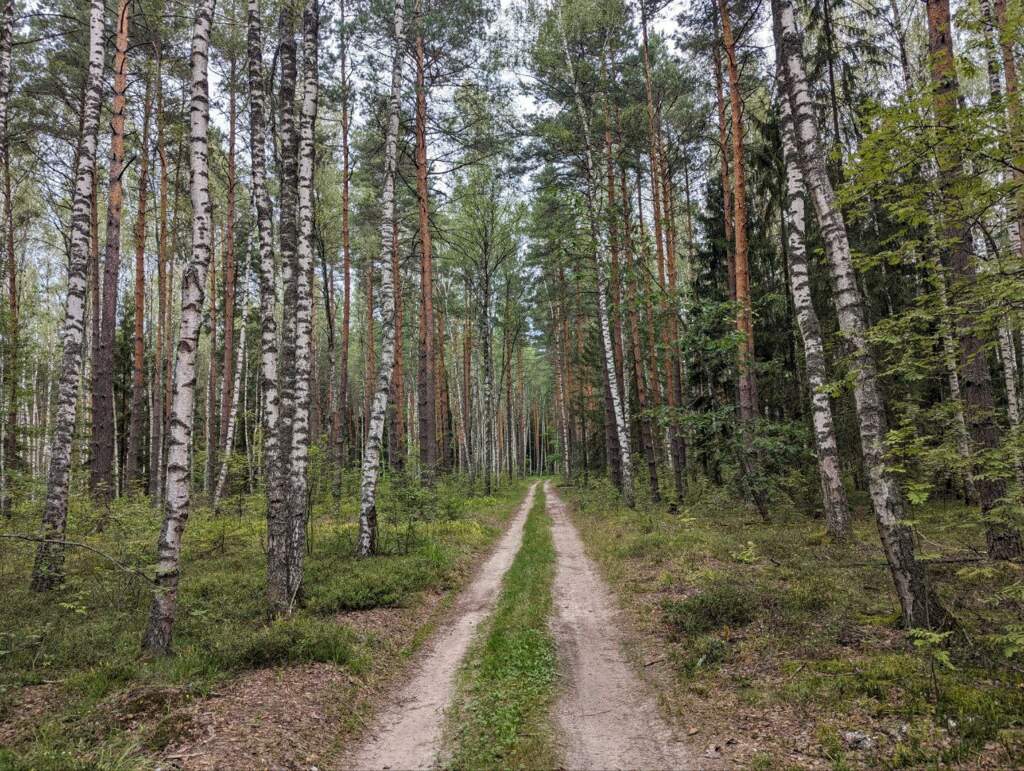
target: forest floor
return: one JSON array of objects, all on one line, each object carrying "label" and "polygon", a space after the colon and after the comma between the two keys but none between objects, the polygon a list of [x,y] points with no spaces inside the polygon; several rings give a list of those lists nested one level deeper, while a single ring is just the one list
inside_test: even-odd
[{"label": "forest floor", "polygon": [[897,603],[866,500],[854,499],[856,514],[851,542],[835,546],[825,537],[824,523],[789,505],[775,505],[769,523],[725,488],[696,479],[680,507],[642,500],[635,509],[624,508],[606,480],[562,486],[588,554],[598,563],[635,633],[629,652],[634,665],[652,685],[671,724],[684,731],[697,748],[697,768],[715,760],[736,768],[946,768],[999,769],[1024,767],[1024,675],[1017,659],[1009,657],[1024,611],[1024,565],[984,561],[984,532],[974,513],[957,502],[916,505],[912,514],[932,583],[961,626],[949,636],[916,636],[898,627]]},{"label": "forest floor", "polygon": [[[0,769],[429,768],[817,768],[1020,767],[1024,760],[1024,676],[1004,653],[1013,642],[1004,634],[1022,616],[1022,566],[976,561],[984,535],[963,507],[951,503],[918,507],[914,517],[936,587],[963,627],[950,637],[916,638],[899,629],[888,574],[862,501],[849,544],[829,544],[820,521],[781,505],[766,523],[726,488],[696,481],[680,507],[645,500],[628,510],[604,480],[561,485],[518,482],[487,498],[474,497],[453,480],[427,500],[413,499],[399,478],[382,487],[383,511],[406,512],[384,518],[383,556],[368,561],[353,558],[355,511],[326,502],[315,509],[304,606],[293,618],[268,625],[262,620],[262,523],[256,502],[240,501],[234,515],[198,510],[188,538],[175,657],[147,662],[136,652],[149,592],[98,555],[78,550],[69,555],[69,581],[56,599],[31,595],[24,587],[31,554],[0,542],[0,611]],[[156,524],[140,501],[102,512],[82,509],[70,538],[108,551],[121,562],[143,568]]]},{"label": "forest floor", "polygon": [[[452,601],[516,512],[529,486],[524,480],[505,485],[488,498],[473,494],[461,481],[440,482],[430,500],[410,499],[411,484],[385,479],[380,491],[382,555],[369,561],[355,558],[356,496],[320,496],[312,514],[304,607],[290,619],[267,624],[262,593],[265,527],[260,496],[228,500],[218,513],[199,507],[193,512],[186,538],[174,657],[153,661],[138,656],[150,593],[144,583],[97,554],[81,549],[69,549],[66,585],[53,597],[41,597],[26,590],[32,555],[31,544],[3,539],[0,548],[0,769],[305,768],[329,766],[363,724],[395,677],[443,619],[450,617]],[[147,572],[160,521],[146,500],[121,500],[105,511],[75,499],[67,538],[102,551],[124,564]],[[0,529],[3,533],[32,533],[37,526],[27,505]],[[355,489],[357,478],[345,479],[344,489]]]}]

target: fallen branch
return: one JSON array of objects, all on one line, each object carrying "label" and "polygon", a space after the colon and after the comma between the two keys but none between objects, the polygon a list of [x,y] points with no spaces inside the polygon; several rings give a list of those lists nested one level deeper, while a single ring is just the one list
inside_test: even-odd
[{"label": "fallen branch", "polygon": [[41,537],[22,534],[0,534],[0,538],[40,543],[56,544],[64,546],[71,546],[81,548],[94,553],[106,559],[119,569],[143,579],[156,587],[156,581],[146,574],[120,562],[109,554],[84,543],[53,539],[48,539]]}]

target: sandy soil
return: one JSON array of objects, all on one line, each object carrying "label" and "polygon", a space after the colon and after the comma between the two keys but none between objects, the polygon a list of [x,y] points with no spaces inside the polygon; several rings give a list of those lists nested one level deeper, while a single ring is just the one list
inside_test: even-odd
[{"label": "sandy soil", "polygon": [[503,576],[510,566],[521,544],[526,517],[533,503],[536,482],[531,488],[494,552],[482,566],[471,584],[457,599],[452,612],[453,622],[434,636],[412,666],[411,675],[396,691],[383,699],[389,706],[375,718],[359,746],[338,765],[343,769],[423,769],[435,766],[438,758],[444,713],[453,695],[457,672],[479,624],[493,609],[498,597]]},{"label": "sandy soil", "polygon": [[610,592],[592,561],[587,557],[581,540],[553,486],[545,482],[548,510],[553,522],[553,539],[557,557],[554,591],[555,612],[552,622],[563,680],[554,713],[564,744],[564,761],[566,769],[706,769],[712,763],[679,740],[660,714],[653,696],[634,671],[623,652],[624,641],[619,616]]}]

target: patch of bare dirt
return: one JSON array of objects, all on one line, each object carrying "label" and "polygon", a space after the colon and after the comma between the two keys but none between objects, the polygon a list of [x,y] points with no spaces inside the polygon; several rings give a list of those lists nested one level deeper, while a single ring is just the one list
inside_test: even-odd
[{"label": "patch of bare dirt", "polygon": [[331,748],[343,708],[349,708],[361,683],[336,665],[316,663],[249,672],[233,682],[221,693],[197,702],[169,715],[155,730],[154,741],[168,740],[161,754],[163,768],[200,769],[253,768],[308,769],[321,764]]},{"label": "patch of bare dirt", "polygon": [[4,706],[0,714],[0,747],[13,746],[33,731],[39,724],[43,716],[57,709],[62,697],[62,690],[59,683],[45,683],[39,685],[25,686],[19,689],[9,704]]},{"label": "patch of bare dirt", "polygon": [[481,567],[469,587],[460,594],[452,611],[452,621],[433,636],[413,665],[411,678],[388,695],[387,706],[375,719],[363,740],[339,766],[345,769],[419,769],[435,767],[438,759],[444,713],[454,692],[457,672],[479,623],[489,615],[497,600],[503,576],[510,566],[521,544],[524,525],[534,497],[536,482],[531,488],[507,530],[490,556]]},{"label": "patch of bare dirt", "polygon": [[370,671],[358,677],[333,664],[315,663],[251,671],[222,686],[216,694],[173,711],[148,730],[147,744],[159,758],[159,768],[204,771],[211,769],[310,769],[336,766],[342,742],[363,732],[366,719],[376,706],[392,698],[393,684],[404,678],[404,667],[395,665],[432,618],[443,614],[442,606],[448,593],[428,592],[412,607],[370,609],[336,614],[335,620],[356,632],[380,650]]},{"label": "patch of bare dirt", "polygon": [[554,588],[555,615],[552,622],[564,683],[554,711],[565,743],[565,760],[567,769],[668,769],[713,768],[714,760],[697,756],[692,743],[678,733],[663,719],[655,699],[624,654],[626,641],[612,596],[594,564],[586,554],[582,542],[554,488],[546,482],[545,488],[557,561]]}]

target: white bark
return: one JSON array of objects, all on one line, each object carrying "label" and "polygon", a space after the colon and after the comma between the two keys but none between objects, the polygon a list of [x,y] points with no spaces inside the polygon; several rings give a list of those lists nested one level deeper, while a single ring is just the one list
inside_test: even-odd
[{"label": "white bark", "polygon": [[928,585],[923,566],[916,561],[913,533],[904,522],[904,498],[899,484],[885,466],[885,412],[874,357],[867,343],[862,296],[856,280],[845,224],[825,168],[825,152],[819,137],[813,100],[810,93],[803,60],[803,37],[797,26],[792,0],[773,0],[772,7],[775,24],[776,45],[782,62],[784,96],[790,100],[801,168],[814,204],[830,267],[834,297],[840,328],[852,350],[855,370],[854,394],[865,469],[879,533],[901,605],[904,623],[908,626],[939,627],[949,623],[949,617]]},{"label": "white bark", "polygon": [[825,356],[819,320],[812,302],[805,242],[805,216],[804,183],[797,156],[791,112],[788,99],[784,95],[781,100],[782,138],[787,180],[787,255],[790,285],[805,354],[815,443],[827,530],[833,538],[844,539],[849,533],[850,513],[842,478],[830,399],[824,388],[827,381]]},{"label": "white bark", "polygon": [[575,103],[583,131],[587,180],[586,198],[592,238],[594,242],[597,283],[598,316],[609,389],[611,396],[621,464],[622,486],[623,499],[631,507],[635,504],[631,460],[629,426],[627,422],[621,387],[615,366],[607,296],[607,281],[605,272],[606,250],[604,235],[601,231],[595,196],[596,172],[592,149],[592,138],[590,124],[571,57],[560,4],[556,8],[556,20],[561,38],[568,78],[573,88]]},{"label": "white bark", "polygon": [[224,441],[224,451],[213,498],[213,505],[215,509],[223,493],[229,470],[229,463],[233,448],[238,412],[240,392],[243,388],[243,373],[246,351],[246,342],[248,307],[248,301],[243,308],[241,329],[239,335],[239,345],[236,354],[236,364],[234,374],[234,384],[226,434]]},{"label": "white bark", "polygon": [[262,428],[264,481],[267,495],[268,543],[267,554],[268,598],[272,607],[280,611],[287,603],[287,581],[286,564],[278,558],[287,542],[286,479],[279,439],[280,395],[278,384],[278,341],[276,277],[272,229],[272,211],[266,176],[266,100],[262,56],[261,15],[258,0],[248,0],[248,38],[250,109],[250,147],[252,174],[252,194],[258,232],[260,303],[260,382],[262,397],[259,406]]},{"label": "white bark", "polygon": [[39,591],[49,590],[62,581],[64,555],[63,540],[66,528],[71,460],[81,373],[85,317],[86,277],[90,246],[91,196],[96,154],[104,59],[104,0],[91,0],[89,28],[89,63],[83,113],[81,146],[76,169],[76,180],[72,204],[70,261],[68,275],[67,304],[61,334],[63,350],[43,524],[43,536],[48,542],[39,544],[32,576],[32,589]]},{"label": "white bark", "polygon": [[288,499],[290,527],[288,592],[292,603],[301,591],[305,547],[305,531],[308,514],[308,464],[310,433],[310,385],[312,338],[312,289],[310,285],[313,260],[313,215],[314,133],[318,99],[318,32],[319,2],[310,0],[303,14],[303,93],[300,119],[298,185],[298,226],[295,325],[295,347],[294,412],[290,453],[290,487]]},{"label": "white bark", "polygon": [[208,83],[208,52],[210,29],[215,0],[203,0],[197,8],[192,43],[191,69],[192,83],[190,119],[190,191],[193,210],[192,227],[192,260],[182,275],[180,330],[176,354],[166,457],[167,478],[164,506],[165,514],[157,549],[156,585],[148,625],[143,642],[144,649],[155,654],[169,654],[176,606],[182,536],[190,510],[190,448],[192,440],[196,378],[196,363],[205,283],[211,255],[212,208],[209,193],[208,149],[209,98]]},{"label": "white bark", "polygon": [[389,268],[393,222],[395,214],[395,182],[404,43],[403,38],[403,0],[395,0],[394,9],[393,57],[385,144],[383,189],[381,199],[380,253],[378,274],[382,317],[381,321],[382,341],[376,388],[372,402],[363,455],[359,521],[358,554],[367,556],[375,553],[377,533],[376,508],[376,493],[379,475],[381,444],[395,356],[395,302],[392,272]]}]

